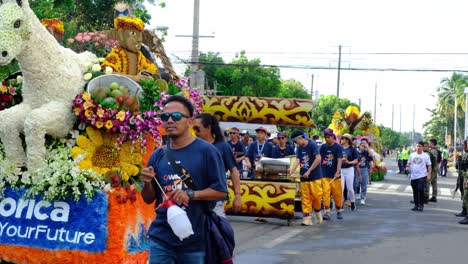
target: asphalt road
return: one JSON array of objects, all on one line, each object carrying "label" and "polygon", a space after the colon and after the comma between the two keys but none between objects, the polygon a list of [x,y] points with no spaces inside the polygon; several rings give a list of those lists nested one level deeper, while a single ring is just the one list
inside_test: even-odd
[{"label": "asphalt road", "polygon": [[409,181],[406,176],[397,174],[394,158],[390,157],[386,162],[389,172],[384,181],[374,182],[370,186],[366,205],[358,205],[356,212],[346,208],[343,220],[337,220],[332,210],[332,220],[308,227],[301,226],[300,212],[291,226],[287,226],[285,220],[269,218],[267,223],[255,222],[253,217],[229,216],[235,230],[237,243],[235,255],[235,263],[265,264],[270,263],[357,263],[361,264],[412,263],[436,264],[447,263],[466,263],[468,258],[465,250],[468,248],[468,225],[461,225],[456,222],[461,219],[453,215],[461,210],[461,202],[459,192],[454,200],[451,192],[455,186],[456,174],[452,169],[447,178],[439,178],[439,193],[438,202],[426,205],[424,212],[410,212],[412,196],[409,186]]}]

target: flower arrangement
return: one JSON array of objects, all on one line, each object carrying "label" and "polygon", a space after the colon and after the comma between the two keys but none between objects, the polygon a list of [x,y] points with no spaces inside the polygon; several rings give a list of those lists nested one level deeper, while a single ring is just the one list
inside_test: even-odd
[{"label": "flower arrangement", "polygon": [[58,34],[63,36],[64,34],[64,26],[62,22],[58,18],[55,18],[51,19],[41,19],[41,24],[45,26],[47,28],[52,30],[52,32],[54,32]]},{"label": "flower arrangement", "polygon": [[118,41],[111,39],[107,39],[107,35],[103,33],[85,32],[80,32],[73,38],[69,38],[67,41],[67,47],[70,48],[76,52],[81,53],[79,52],[89,51],[93,53],[98,57],[104,57],[114,48],[118,47]]},{"label": "flower arrangement", "polygon": [[0,89],[0,111],[1,111],[19,103],[22,101],[22,97],[21,92],[23,78],[20,74],[14,79],[6,80],[2,82]]},{"label": "flower arrangement", "polygon": [[192,89],[189,85],[189,77],[185,77],[177,81],[174,86],[169,86],[168,92],[162,92],[158,101],[155,102],[153,106],[158,110],[162,108],[163,102],[171,95],[181,95],[185,97],[190,99],[190,100],[194,106],[194,116],[202,112],[203,100],[203,96],[201,92],[197,89]]},{"label": "flower arrangement", "polygon": [[141,32],[144,31],[144,23],[141,19],[125,16],[120,16],[122,17],[115,18],[114,21],[114,25],[115,29],[132,30],[136,30]]},{"label": "flower arrangement", "polygon": [[62,200],[72,196],[75,201],[79,201],[83,195],[89,200],[93,197],[97,190],[111,191],[110,184],[105,182],[103,177],[88,169],[81,169],[74,164],[79,161],[73,162],[69,149],[63,141],[54,141],[47,149],[47,156],[45,162],[35,170],[23,172],[3,155],[3,152],[0,148],[0,197],[3,197],[6,185],[15,188],[27,188],[25,196],[30,197],[40,195],[46,200]]},{"label": "flower arrangement", "polygon": [[379,181],[383,180],[385,176],[387,173],[387,168],[384,166],[376,166],[372,168],[370,173],[371,175],[371,180],[374,181]]}]

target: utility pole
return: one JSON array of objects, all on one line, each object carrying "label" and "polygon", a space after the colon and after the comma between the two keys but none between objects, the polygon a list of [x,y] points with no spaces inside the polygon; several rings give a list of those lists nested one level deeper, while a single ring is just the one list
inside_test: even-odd
[{"label": "utility pole", "polygon": [[377,101],[376,103],[377,99],[377,83],[375,83],[375,90],[374,105],[374,124],[378,125],[377,124],[376,119],[376,109]]},{"label": "utility pole", "polygon": [[391,125],[392,131],[394,129],[394,125],[393,127],[394,121],[394,104],[392,104],[392,118]]},{"label": "utility pole", "polygon": [[339,46],[339,50],[338,67],[337,84],[337,92],[336,96],[339,97],[340,83],[340,78],[341,62],[341,50],[342,46],[340,44]]},{"label": "utility pole", "polygon": [[197,82],[197,76],[199,57],[199,18],[200,0],[194,0],[193,26],[192,45],[191,63],[190,72],[190,86],[193,88],[201,88],[202,90],[202,95],[204,91],[203,92],[204,85]]},{"label": "utility pole", "polygon": [[314,74],[311,74],[311,90],[310,88],[311,98],[313,102],[314,100]]},{"label": "utility pole", "polygon": [[399,131],[401,134],[402,122],[402,107],[400,103],[400,127]]}]

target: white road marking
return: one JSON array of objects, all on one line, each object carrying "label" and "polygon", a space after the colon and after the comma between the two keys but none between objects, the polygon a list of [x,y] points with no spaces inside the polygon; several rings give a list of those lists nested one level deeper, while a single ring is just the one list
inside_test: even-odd
[{"label": "white road marking", "polygon": [[404,192],[408,193],[412,193],[413,191],[411,186],[407,186],[404,191]]},{"label": "white road marking", "polygon": [[388,186],[387,190],[394,191],[396,191],[400,186],[401,185],[391,184],[392,185]]},{"label": "white road marking", "polygon": [[272,248],[284,242],[290,238],[298,234],[303,231],[300,229],[292,229],[294,230],[290,230],[289,232],[282,235],[268,243],[264,245],[264,248]]},{"label": "white road marking", "polygon": [[444,196],[452,196],[451,190],[448,188],[440,188],[440,194]]},{"label": "white road marking", "polygon": [[384,185],[381,183],[373,183],[370,185],[368,185],[370,189],[371,188],[380,188]]}]

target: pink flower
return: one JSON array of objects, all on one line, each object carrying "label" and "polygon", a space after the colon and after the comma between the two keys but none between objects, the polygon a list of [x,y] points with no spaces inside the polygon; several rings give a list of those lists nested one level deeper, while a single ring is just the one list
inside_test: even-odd
[{"label": "pink flower", "polygon": [[75,39],[71,38],[70,38],[66,41],[69,41],[67,42],[71,44],[74,43]]},{"label": "pink flower", "polygon": [[103,39],[105,39],[107,37],[106,34],[100,33],[99,37]]},{"label": "pink flower", "polygon": [[9,89],[9,93],[14,96],[15,94],[16,96],[16,87],[10,85],[8,88]]},{"label": "pink flower", "polygon": [[83,36],[80,34],[82,33],[79,34],[74,38],[78,41],[83,41]]},{"label": "pink flower", "polygon": [[86,34],[83,38],[84,41],[86,42],[91,40],[91,36],[87,35]]}]

